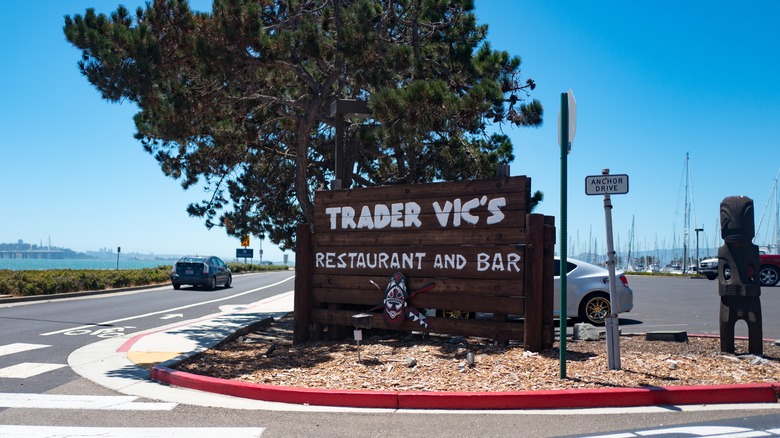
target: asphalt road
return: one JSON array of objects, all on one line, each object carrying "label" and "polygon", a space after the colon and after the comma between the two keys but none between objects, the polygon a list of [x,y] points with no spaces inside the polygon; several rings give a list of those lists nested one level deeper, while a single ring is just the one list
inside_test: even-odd
[{"label": "asphalt road", "polygon": [[[259,275],[235,276],[233,288],[210,291],[186,287],[176,292],[169,286],[144,290],[70,299],[57,299],[0,305],[0,325],[2,329],[2,345],[6,345],[6,354],[0,349],[0,368],[21,364],[49,364],[48,368],[66,363],[70,353],[83,346],[106,338],[137,332],[175,322],[192,319],[226,310],[233,306],[245,305],[273,295],[294,289],[292,279],[278,286],[247,293],[258,287],[292,277],[291,271]],[[33,378],[0,378],[0,392],[42,393],[66,384],[79,377],[67,367],[61,367],[37,375]]]},{"label": "asphalt road", "polygon": [[[0,373],[37,363],[63,366],[28,377],[0,377],[0,437],[97,436],[168,436],[285,437],[340,436],[344,437],[495,436],[584,436],[616,434],[620,436],[710,436],[723,431],[780,435],[780,405],[664,407],[620,409],[548,411],[474,412],[390,411],[339,409],[311,409],[284,411],[244,410],[194,406],[147,399],[124,400],[123,395],[102,387],[73,373],[65,364],[69,353],[80,347],[120,333],[132,333],[245,305],[294,288],[292,279],[272,287],[291,273],[236,276],[233,288],[210,291],[183,289],[175,292],[169,287],[130,293],[6,306],[0,304],[0,327],[3,333],[0,343]],[[657,330],[685,330],[691,333],[717,332],[717,286],[707,280],[631,277],[628,282],[635,292],[635,310],[620,317],[623,332],[643,332]],[[762,297],[765,337],[780,337],[779,325],[768,321],[779,309],[780,288],[765,288]],[[688,427],[671,432],[667,428]]]},{"label": "asphalt road", "polygon": [[[628,282],[634,293],[634,309],[628,313],[621,314],[619,321],[622,333],[643,333],[651,331],[664,331],[668,330],[685,331],[689,334],[706,334],[719,335],[719,312],[720,300],[717,282],[704,279],[642,276],[628,276]],[[763,324],[763,338],[768,339],[780,339],[780,287],[762,287],[761,301]],[[747,325],[743,320],[736,324],[736,336],[748,336]]]}]

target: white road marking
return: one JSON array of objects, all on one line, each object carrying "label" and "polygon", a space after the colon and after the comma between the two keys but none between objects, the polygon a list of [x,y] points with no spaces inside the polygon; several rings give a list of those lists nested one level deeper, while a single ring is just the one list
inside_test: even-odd
[{"label": "white road marking", "polygon": [[631,433],[624,433],[601,435],[590,438],[626,438],[646,436],[667,435],[693,436],[704,437],[737,438],[771,436],[771,431],[762,431],[739,427],[725,426],[683,426],[677,427],[662,428],[638,431]]},{"label": "white road marking", "polygon": [[135,396],[103,396],[69,395],[22,393],[0,393],[0,407],[5,408],[72,409],[111,410],[154,411],[170,411],[179,404],[166,402],[134,402],[139,398]]},{"label": "white road marking", "polygon": [[149,428],[109,427],[73,427],[51,426],[26,426],[0,425],[0,437],[5,438],[60,438],[64,437],[73,438],[200,438],[208,438],[219,436],[234,438],[257,438],[261,436],[265,428],[260,427],[234,428],[226,428],[166,427]]},{"label": "white road marking", "polygon": [[0,378],[13,378],[22,379],[31,377],[61,368],[66,367],[66,364],[56,364],[36,363],[26,362],[0,369]]},{"label": "white road marking", "polygon": [[39,336],[47,336],[64,333],[74,330],[79,330],[102,325],[110,325],[126,321],[162,314],[168,314],[175,311],[191,308],[213,303],[227,300],[245,295],[269,288],[276,286],[295,278],[294,275],[285,279],[272,284],[240,293],[230,296],[209,301],[201,302],[179,307],[158,311],[140,315],[131,316],[115,320],[65,329],[41,334]]},{"label": "white road marking", "polygon": [[24,343],[14,343],[11,344],[0,346],[0,356],[12,354],[44,348],[51,347],[51,345],[36,344]]},{"label": "white road marking", "polygon": [[[750,403],[703,405],[640,406],[636,407],[590,408],[542,409],[500,410],[438,410],[400,409],[393,412],[408,414],[450,414],[454,415],[471,414],[512,415],[586,415],[591,416],[596,415],[649,414],[656,414],[686,412],[744,411],[754,412],[761,411],[770,411],[780,414],[780,403]],[[371,412],[366,408],[352,408],[353,410]]]}]

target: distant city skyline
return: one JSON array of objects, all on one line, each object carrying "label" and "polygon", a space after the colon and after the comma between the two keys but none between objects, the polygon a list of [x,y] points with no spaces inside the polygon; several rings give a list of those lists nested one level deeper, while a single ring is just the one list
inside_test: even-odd
[{"label": "distant city skyline", "polygon": [[[149,252],[141,252],[121,250],[121,247],[105,247],[96,249],[76,250],[64,246],[60,246],[53,244],[49,245],[37,244],[24,241],[20,239],[15,242],[0,242],[0,258],[3,258],[3,253],[16,252],[23,252],[19,249],[4,249],[6,245],[26,246],[30,246],[30,250],[36,251],[49,250],[67,251],[93,257],[103,254],[109,255],[112,259],[117,256],[128,258],[148,257],[165,259],[169,260],[178,258],[187,255],[192,255],[189,253],[158,253],[153,251]],[[236,260],[235,253],[231,254],[214,254],[228,261]],[[255,257],[251,260],[260,261],[259,254],[255,252]],[[278,260],[274,260],[264,259],[268,261],[284,262],[283,257]],[[290,257],[287,262],[292,261]],[[202,255],[208,253],[199,253]]]}]

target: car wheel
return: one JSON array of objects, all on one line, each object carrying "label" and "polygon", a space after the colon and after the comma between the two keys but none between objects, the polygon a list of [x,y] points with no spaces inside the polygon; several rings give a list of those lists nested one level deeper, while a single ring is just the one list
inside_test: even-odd
[{"label": "car wheel", "polygon": [[209,290],[216,290],[217,286],[217,281],[215,276],[210,278],[209,286]]},{"label": "car wheel", "polygon": [[225,288],[230,288],[232,284],[232,275],[229,274],[226,281],[224,285]]},{"label": "car wheel", "polygon": [[717,275],[713,274],[706,274],[706,278],[709,280],[715,280],[717,277]]},{"label": "car wheel", "polygon": [[178,290],[182,287],[180,286],[182,285],[174,283],[173,285],[173,289]]},{"label": "car wheel", "polygon": [[605,319],[611,315],[611,308],[608,295],[602,293],[598,293],[587,296],[582,302],[580,306],[579,316],[586,322],[595,325],[605,325]]},{"label": "car wheel", "polygon": [[778,269],[772,266],[764,266],[760,268],[759,275],[761,286],[773,286],[777,284],[780,279],[780,274],[778,271]]}]

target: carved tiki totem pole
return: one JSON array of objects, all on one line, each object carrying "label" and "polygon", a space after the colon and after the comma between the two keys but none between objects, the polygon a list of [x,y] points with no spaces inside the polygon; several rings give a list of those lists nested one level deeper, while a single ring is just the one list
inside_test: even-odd
[{"label": "carved tiki totem pole", "polygon": [[741,319],[747,322],[749,337],[749,353],[759,356],[763,354],[762,335],[762,319],[760,299],[761,288],[758,276],[759,268],[759,256],[758,247],[751,242],[755,234],[754,221],[754,211],[752,199],[742,196],[725,197],[720,205],[720,213],[721,235],[724,241],[718,252],[718,289],[721,300],[720,309],[720,335],[722,352],[735,353],[734,336],[736,322]]}]

